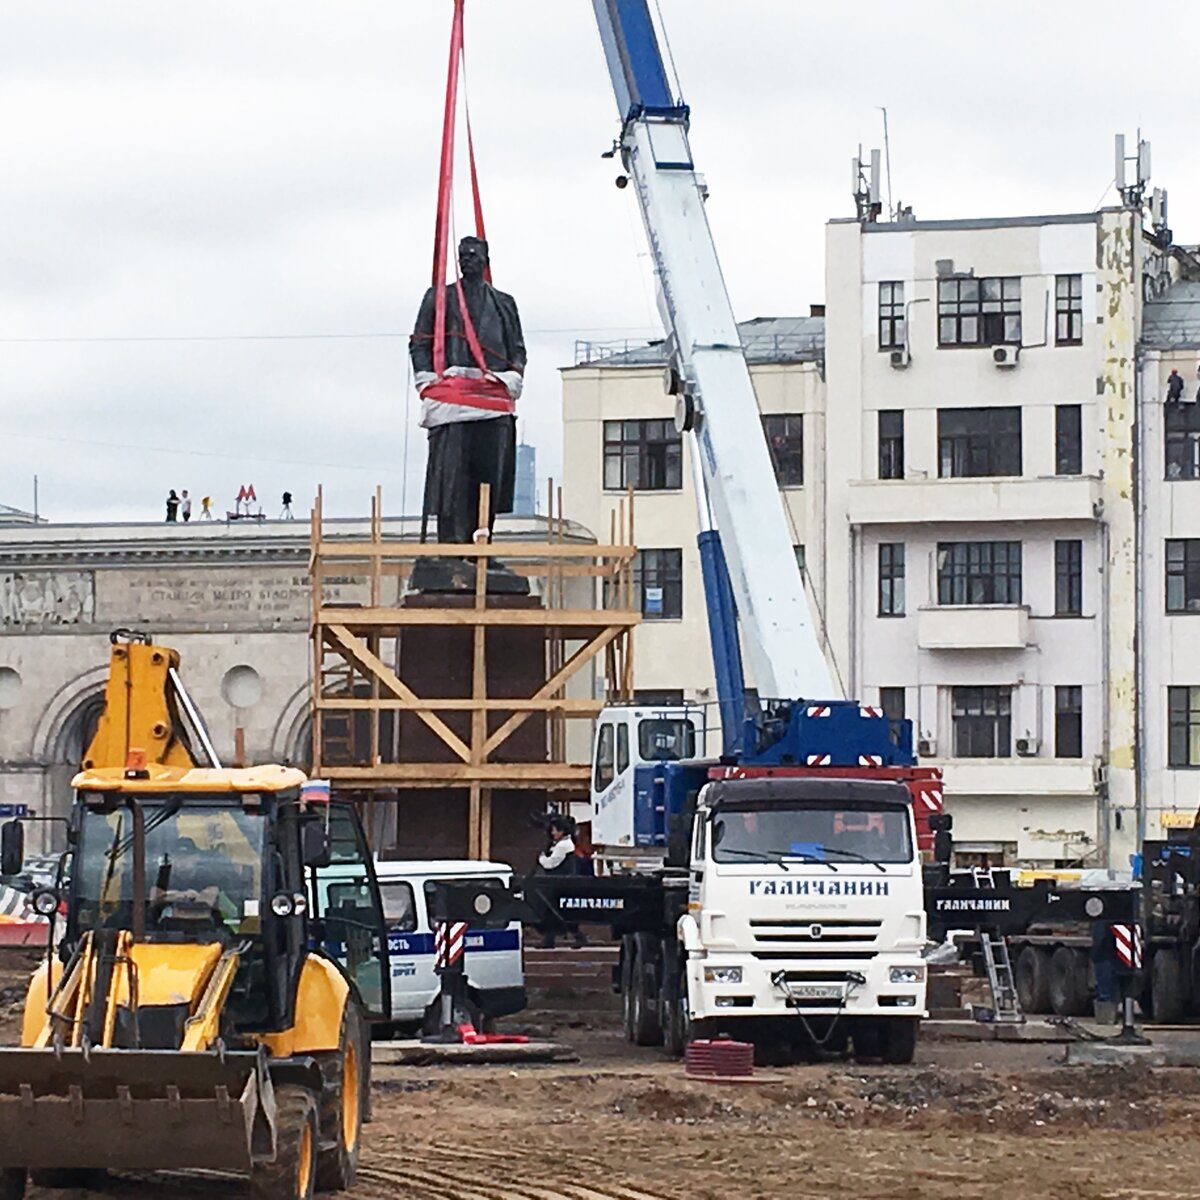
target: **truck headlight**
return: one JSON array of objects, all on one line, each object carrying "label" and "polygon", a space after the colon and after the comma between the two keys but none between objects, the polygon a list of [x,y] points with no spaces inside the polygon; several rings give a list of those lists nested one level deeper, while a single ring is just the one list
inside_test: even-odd
[{"label": "truck headlight", "polygon": [[742,984],[742,968],[738,965],[728,967],[704,967],[704,981],[708,983],[729,984]]},{"label": "truck headlight", "polygon": [[891,967],[889,973],[889,982],[893,984],[916,984],[925,981],[925,965],[906,967]]}]

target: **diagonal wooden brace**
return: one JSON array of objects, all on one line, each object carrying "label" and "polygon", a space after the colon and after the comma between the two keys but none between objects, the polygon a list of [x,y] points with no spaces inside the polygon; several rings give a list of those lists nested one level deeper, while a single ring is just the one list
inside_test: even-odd
[{"label": "diagonal wooden brace", "polygon": [[[536,701],[547,700],[573,675],[588,661],[624,632],[624,627],[617,626],[607,628],[580,648],[567,661],[530,699]],[[514,713],[497,728],[485,742],[483,752],[484,760],[534,713],[530,710]]]},{"label": "diagonal wooden brace", "polygon": [[[400,680],[398,676],[361,641],[341,625],[329,625],[325,627],[327,634],[345,654],[400,699],[419,704],[420,698]],[[416,710],[416,714],[465,764],[471,761],[471,750],[442,720],[431,712]]]}]

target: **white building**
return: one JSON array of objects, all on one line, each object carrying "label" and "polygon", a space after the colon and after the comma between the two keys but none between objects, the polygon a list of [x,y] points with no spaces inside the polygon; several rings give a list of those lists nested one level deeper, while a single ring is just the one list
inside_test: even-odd
[{"label": "white building", "polygon": [[[1187,505],[1188,481],[1200,481],[1200,404],[1164,404],[1167,374],[1176,365],[1194,397],[1200,341],[1200,285],[1196,262],[1130,205],[1093,213],[989,220],[834,220],[827,227],[826,317],[746,322],[742,331],[796,544],[804,546],[811,593],[845,692],[913,720],[925,761],[943,766],[961,850],[1008,862],[1122,864],[1135,844],[1140,817],[1153,837],[1176,809],[1190,822],[1200,797],[1188,768],[1200,767],[1200,669],[1188,660],[1189,613],[1200,622],[1200,505]],[[671,427],[672,402],[662,391],[662,349],[652,346],[613,355],[588,348],[564,375],[565,509],[575,520],[603,532],[626,487],[633,487],[646,622],[637,634],[636,682],[647,693],[713,698],[688,464]]]}]

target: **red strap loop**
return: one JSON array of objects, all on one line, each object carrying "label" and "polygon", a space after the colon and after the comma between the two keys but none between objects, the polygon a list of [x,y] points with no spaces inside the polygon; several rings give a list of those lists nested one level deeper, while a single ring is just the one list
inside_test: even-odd
[{"label": "red strap loop", "polygon": [[[446,280],[453,205],[454,150],[460,70],[465,76],[464,23],[465,0],[454,0],[454,13],[451,32],[439,175],[432,282],[435,302],[433,348],[433,372],[441,379],[446,371]],[[479,369],[486,370],[487,366],[466,302],[456,263],[455,284],[460,316],[471,355]],[[467,139],[476,233],[480,239],[486,240],[484,221],[468,107],[466,115]],[[485,272],[485,279],[491,283],[490,265]]]}]

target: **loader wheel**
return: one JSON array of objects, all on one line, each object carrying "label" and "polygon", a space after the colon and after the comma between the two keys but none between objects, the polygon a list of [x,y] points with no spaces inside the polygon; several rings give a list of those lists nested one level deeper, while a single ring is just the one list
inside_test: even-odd
[{"label": "loader wheel", "polygon": [[317,1106],[316,1099],[308,1089],[293,1085],[282,1085],[275,1089],[277,1121],[276,1154],[273,1161],[255,1165],[251,1178],[251,1194],[258,1200],[313,1200],[316,1180],[318,1137]]},{"label": "loader wheel", "polygon": [[25,1200],[27,1174],[25,1168],[9,1168],[0,1170],[0,1200]]},{"label": "loader wheel", "polygon": [[316,1190],[320,1192],[345,1191],[353,1186],[357,1173],[365,1097],[369,1089],[364,1059],[364,1038],[361,1018],[353,1000],[348,998],[343,1014],[338,1052],[316,1054],[323,1077],[323,1087],[320,1099],[320,1130],[322,1145],[317,1162]]}]

